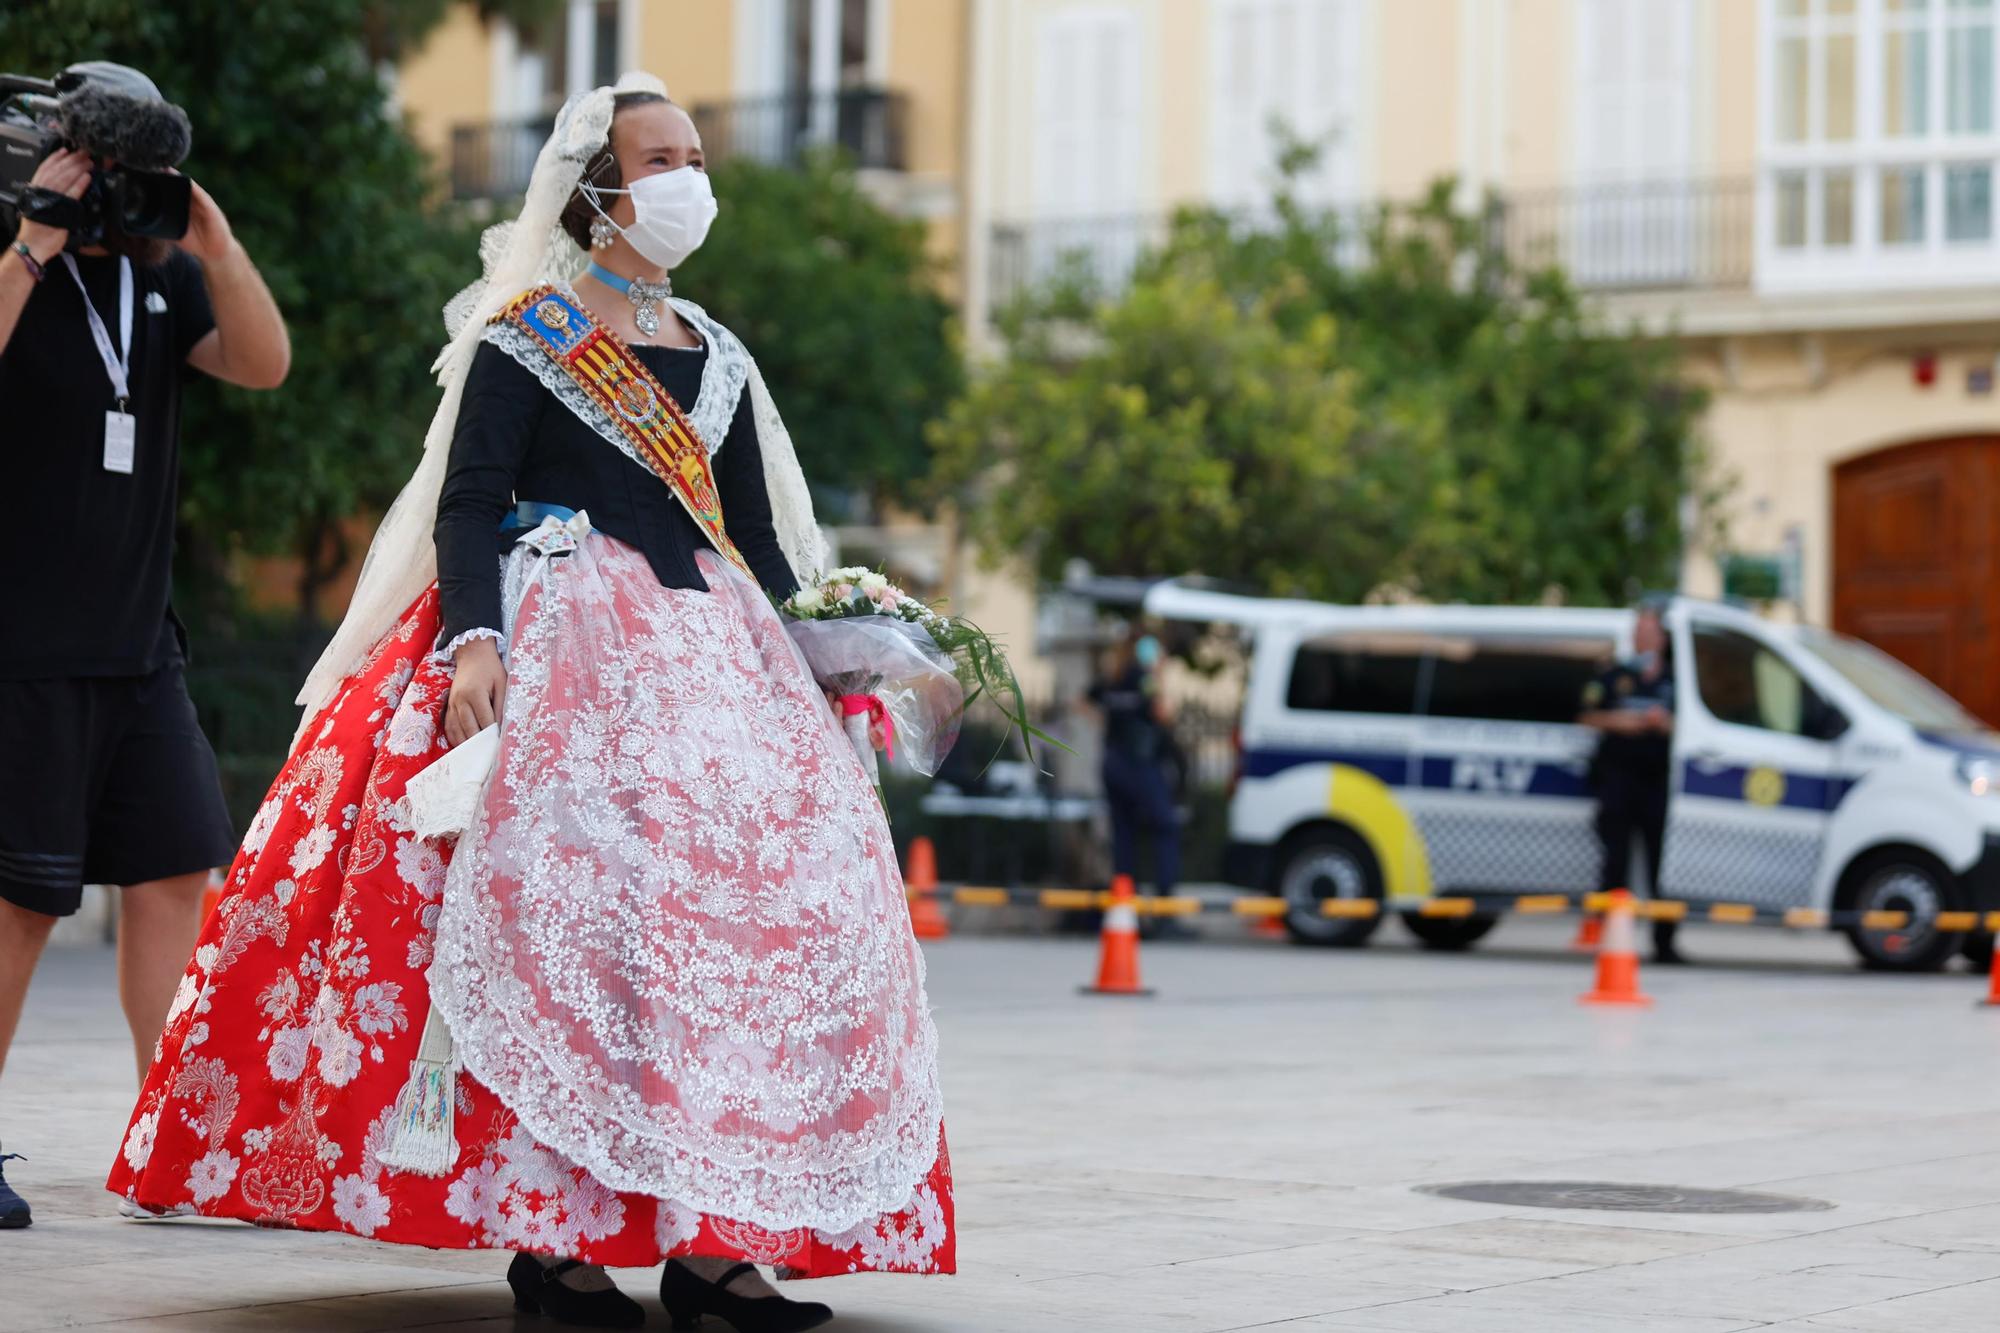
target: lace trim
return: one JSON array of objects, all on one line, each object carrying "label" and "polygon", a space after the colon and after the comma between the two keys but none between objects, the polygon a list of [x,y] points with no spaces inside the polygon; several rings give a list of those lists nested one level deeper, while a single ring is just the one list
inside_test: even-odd
[{"label": "lace trim", "polygon": [[465,631],[437,650],[436,656],[448,660],[452,658],[458,649],[472,642],[484,639],[491,639],[496,643],[503,658],[507,652],[507,642],[505,637],[500,631],[489,628],[476,628]]},{"label": "lace trim", "polygon": [[703,338],[709,349],[695,405],[682,405],[698,435],[708,444],[712,456],[723,444],[749,374],[749,357],[746,349],[732,333],[693,302],[671,297],[669,303]]}]

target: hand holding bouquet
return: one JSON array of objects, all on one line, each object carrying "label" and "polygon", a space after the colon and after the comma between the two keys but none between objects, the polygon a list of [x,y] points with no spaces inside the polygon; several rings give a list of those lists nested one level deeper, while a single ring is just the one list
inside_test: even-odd
[{"label": "hand holding bouquet", "polygon": [[942,615],[893,584],[879,572],[858,566],[824,572],[780,606],[795,619],[787,627],[818,683],[834,698],[850,739],[872,780],[879,781],[875,740],[893,761],[900,752],[914,771],[933,776],[957,739],[963,710],[984,693],[994,700],[1010,724],[1026,736],[1051,740],[1028,722],[1020,687],[1005,656],[988,634],[962,620]]}]

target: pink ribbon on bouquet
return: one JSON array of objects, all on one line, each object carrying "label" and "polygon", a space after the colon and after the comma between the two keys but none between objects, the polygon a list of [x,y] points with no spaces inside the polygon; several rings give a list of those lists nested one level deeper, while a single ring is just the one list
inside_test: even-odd
[{"label": "pink ribbon on bouquet", "polygon": [[884,753],[893,763],[894,757],[894,722],[883,700],[876,694],[842,694],[837,699],[844,717],[866,714],[870,717],[871,725],[879,722],[884,740]]}]

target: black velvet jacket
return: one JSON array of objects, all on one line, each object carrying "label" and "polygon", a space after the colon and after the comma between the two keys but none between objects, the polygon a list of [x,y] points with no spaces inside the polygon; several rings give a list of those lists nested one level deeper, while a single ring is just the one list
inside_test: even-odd
[{"label": "black velvet jacket", "polygon": [[[494,345],[480,345],[468,372],[434,527],[445,643],[474,628],[502,629],[499,555],[512,541],[498,536],[498,526],[519,500],[549,503],[588,513],[592,527],[635,548],[645,556],[664,587],[705,589],[694,556],[708,541],[667,485],[584,424],[532,373]],[[711,458],[727,531],[766,590],[782,599],[799,586],[776,538],[747,387],[742,390],[722,446]],[[637,354],[685,411],[695,404],[708,354],[706,348],[638,347]]]}]

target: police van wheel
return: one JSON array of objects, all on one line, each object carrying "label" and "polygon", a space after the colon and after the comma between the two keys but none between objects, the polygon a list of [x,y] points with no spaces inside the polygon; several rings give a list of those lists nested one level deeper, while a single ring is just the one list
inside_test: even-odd
[{"label": "police van wheel", "polygon": [[1857,912],[1886,911],[1905,913],[1908,923],[1895,929],[1871,929],[1856,925],[1845,930],[1864,967],[1874,970],[1918,972],[1936,971],[1965,944],[1964,933],[1939,931],[1933,923],[1937,913],[1954,909],[1955,885],[1946,866],[1920,851],[1890,848],[1858,859],[1848,872],[1841,905]]},{"label": "police van wheel", "polygon": [[1417,913],[1403,913],[1401,919],[1403,924],[1427,949],[1450,952],[1467,950],[1490,932],[1499,922],[1494,916],[1448,917],[1427,917]]},{"label": "police van wheel", "polygon": [[1365,917],[1340,918],[1324,915],[1323,904],[1330,899],[1357,901],[1371,899],[1379,904],[1383,896],[1382,877],[1372,851],[1357,833],[1341,826],[1321,826],[1301,832],[1288,840],[1278,859],[1275,881],[1276,894],[1288,902],[1285,924],[1292,937],[1299,942],[1328,947],[1357,947],[1366,943],[1380,925],[1380,911]]}]

